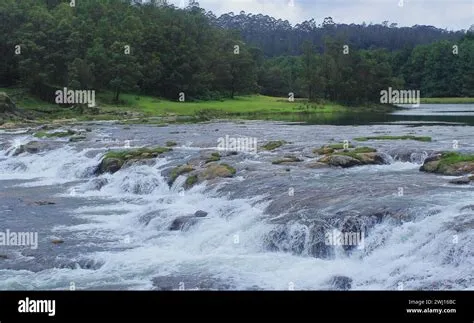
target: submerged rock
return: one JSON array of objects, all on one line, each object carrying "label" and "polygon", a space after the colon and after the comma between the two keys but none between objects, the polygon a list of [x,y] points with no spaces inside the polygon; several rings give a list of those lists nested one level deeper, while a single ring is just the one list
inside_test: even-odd
[{"label": "submerged rock", "polygon": [[184,231],[188,230],[188,229],[199,221],[199,218],[193,215],[191,216],[181,216],[176,218],[171,224],[169,228],[170,231],[175,231],[179,230]]},{"label": "submerged rock", "polygon": [[101,190],[101,188],[108,184],[108,180],[105,178],[96,178],[91,181],[89,185],[90,186],[92,190]]},{"label": "submerged rock", "polygon": [[335,289],[338,290],[350,290],[352,286],[353,279],[349,277],[345,276],[336,275],[331,278],[328,283]]},{"label": "submerged rock", "polygon": [[34,154],[42,152],[47,150],[51,148],[50,144],[46,142],[34,141],[29,142],[29,143],[22,145],[18,148],[17,148],[13,154],[13,156],[16,156],[21,154],[24,153]]},{"label": "submerged rock", "polygon": [[169,230],[173,231],[180,230],[184,231],[188,229],[195,224],[202,218],[206,217],[209,213],[201,210],[197,210],[193,215],[183,216],[177,217],[171,224],[169,228]]},{"label": "submerged rock", "polygon": [[471,180],[470,178],[466,176],[467,177],[462,177],[453,179],[449,181],[449,183],[454,184],[462,185],[469,184]]},{"label": "submerged rock", "polygon": [[69,142],[77,142],[81,141],[86,140],[86,136],[84,135],[78,135],[70,137]]},{"label": "submerged rock", "polygon": [[206,217],[208,214],[209,213],[201,210],[199,210],[195,212],[194,215],[196,217]]},{"label": "submerged rock", "polygon": [[34,204],[41,206],[48,205],[53,205],[57,203],[50,201],[35,201]]},{"label": "submerged rock", "polygon": [[289,252],[296,255],[306,254],[318,258],[326,259],[334,257],[334,247],[326,243],[326,233],[329,228],[328,224],[323,221],[313,221],[310,223],[290,223],[278,225],[264,237],[264,244],[269,251],[278,251]]},{"label": "submerged rock", "polygon": [[289,165],[300,162],[304,161],[303,160],[293,155],[285,155],[283,158],[272,161],[272,164],[276,164]]}]

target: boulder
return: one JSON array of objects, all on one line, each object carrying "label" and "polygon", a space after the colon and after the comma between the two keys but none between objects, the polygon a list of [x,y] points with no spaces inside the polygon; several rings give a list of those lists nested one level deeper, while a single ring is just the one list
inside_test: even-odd
[{"label": "boulder", "polygon": [[470,179],[470,178],[466,176],[467,177],[461,177],[450,180],[449,183],[453,184],[462,185],[469,184],[471,180]]},{"label": "boulder", "polygon": [[82,141],[86,139],[86,136],[82,135],[78,135],[70,137],[69,141],[71,142],[75,142]]},{"label": "boulder", "polygon": [[91,181],[89,185],[90,186],[92,190],[99,190],[104,186],[108,184],[108,180],[105,178],[96,178]]},{"label": "boulder", "polygon": [[385,160],[383,155],[379,153],[374,152],[370,152],[368,153],[359,153],[357,154],[358,158],[362,163],[367,165],[371,164],[374,165],[381,165],[386,164],[386,160]]},{"label": "boulder", "polygon": [[48,205],[53,205],[57,203],[50,201],[35,201],[34,204],[41,206]]},{"label": "boulder", "polygon": [[426,158],[423,164],[420,168],[420,172],[421,171],[440,174],[450,176],[460,176],[469,174],[474,172],[474,155],[465,155],[454,152],[446,152],[444,153],[438,153],[433,155]]},{"label": "boulder", "polygon": [[46,150],[50,148],[50,146],[47,142],[32,141],[28,143],[17,148],[13,154],[13,156],[16,156],[26,152],[26,153],[35,154]]},{"label": "boulder", "polygon": [[136,150],[132,150],[115,152],[110,152],[106,153],[94,172],[96,175],[106,173],[114,173],[121,169],[121,168],[125,166],[129,166],[139,161],[147,165],[154,162],[150,160],[166,152],[171,151],[170,148],[157,147],[155,148],[141,148]]},{"label": "boulder", "polygon": [[191,216],[181,216],[174,219],[169,228],[170,231],[179,231],[177,230],[185,231],[198,222],[199,218],[193,215]]},{"label": "boulder", "polygon": [[206,217],[208,214],[209,213],[201,210],[199,210],[195,212],[194,215],[196,217]]},{"label": "boulder", "polygon": [[316,161],[317,162],[314,161],[310,162],[309,162],[304,165],[307,168],[313,169],[326,168],[328,167],[328,164]]},{"label": "boulder", "polygon": [[275,164],[280,165],[278,164],[286,165],[290,164],[290,165],[295,163],[302,162],[303,160],[293,155],[285,155],[283,158],[272,161],[272,164]]},{"label": "boulder", "polygon": [[226,164],[209,164],[209,166],[205,168],[205,169],[198,173],[198,177],[199,181],[210,180],[217,178],[227,178],[232,177],[235,175],[236,171],[234,168]]},{"label": "boulder", "polygon": [[326,156],[319,160],[319,162],[324,163],[325,163],[331,166],[338,167],[346,168],[355,166],[362,165],[362,162],[355,158],[349,156],[343,155],[328,155],[330,156]]},{"label": "boulder", "polygon": [[116,158],[103,158],[96,171],[96,174],[110,173],[114,173],[121,169],[124,163],[122,159]]}]

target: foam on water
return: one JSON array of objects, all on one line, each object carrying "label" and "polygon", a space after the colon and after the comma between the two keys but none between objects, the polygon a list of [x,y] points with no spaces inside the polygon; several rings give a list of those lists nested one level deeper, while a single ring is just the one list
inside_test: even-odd
[{"label": "foam on water", "polygon": [[[158,158],[155,165],[138,165],[123,169],[114,174],[104,174],[97,178],[107,180],[101,189],[90,190],[91,181],[98,179],[84,177],[90,167],[98,164],[101,156],[89,157],[86,150],[78,151],[70,147],[57,149],[43,154],[10,157],[0,163],[0,179],[36,179],[22,186],[52,185],[83,180],[59,196],[66,198],[86,199],[92,203],[69,211],[72,216],[86,221],[80,224],[54,226],[52,230],[54,234],[80,240],[77,248],[96,245],[104,248],[100,251],[82,252],[79,257],[103,264],[94,270],[86,269],[54,268],[38,272],[6,270],[0,270],[0,289],[68,289],[72,281],[78,289],[152,289],[152,279],[157,276],[205,275],[228,283],[233,289],[259,288],[285,290],[292,286],[296,289],[329,289],[328,280],[336,274],[353,278],[353,289],[419,289],[426,288],[465,289],[472,285],[473,251],[474,240],[472,229],[463,229],[463,225],[473,220],[473,214],[460,212],[461,207],[474,198],[474,192],[467,190],[429,196],[444,206],[440,213],[429,216],[423,211],[412,221],[397,226],[387,221],[376,226],[365,239],[365,248],[350,255],[337,251],[335,259],[327,260],[281,252],[270,252],[264,249],[263,237],[274,227],[266,221],[264,195],[248,199],[231,199],[219,192],[219,187],[210,190],[202,183],[183,193],[180,189],[185,177],[180,177],[170,189],[160,172],[170,163],[166,158]],[[193,214],[197,210],[205,210],[208,215],[186,231],[168,231],[169,226],[176,217]],[[368,166],[351,169],[350,172],[388,172],[409,171],[420,166],[412,163],[396,162],[390,165]],[[11,165],[20,162],[27,167],[22,170],[13,170]]]}]

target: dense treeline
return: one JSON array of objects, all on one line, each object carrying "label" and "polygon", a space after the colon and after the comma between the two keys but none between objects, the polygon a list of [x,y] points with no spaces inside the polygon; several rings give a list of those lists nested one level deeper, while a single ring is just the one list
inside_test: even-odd
[{"label": "dense treeline", "polygon": [[237,94],[260,93],[287,97],[291,91],[297,97],[308,97],[312,100],[323,99],[349,103],[377,102],[380,98],[380,90],[390,87],[421,90],[422,96],[474,96],[474,37],[472,33],[459,32],[451,33],[431,27],[421,26],[402,28],[387,24],[370,26],[350,25],[336,25],[329,17],[318,27],[312,20],[293,27],[287,22],[260,15],[228,14],[217,18],[210,12],[206,12],[193,2],[183,10],[156,0],[142,5],[123,0],[79,0],[71,8],[70,1],[52,0],[3,0],[0,4],[0,54],[3,59],[0,63],[0,86],[23,86],[41,95],[55,88],[89,89],[113,91],[116,101],[122,92],[135,92],[177,100],[184,94],[186,100],[231,97]]},{"label": "dense treeline", "polygon": [[418,45],[427,44],[441,40],[457,41],[464,35],[465,31],[448,31],[430,26],[416,25],[412,27],[402,27],[398,28],[396,23],[385,21],[380,24],[361,25],[355,24],[340,24],[333,21],[332,17],[326,17],[322,23],[318,24],[312,19],[293,26],[287,21],[260,14],[255,15],[242,12],[237,15],[230,13],[217,17],[210,15],[211,21],[218,26],[225,28],[238,30],[246,42],[262,49],[265,56],[270,57],[285,55],[299,55],[303,53],[302,46],[304,42],[308,41],[312,42],[319,53],[323,53],[324,39],[328,37],[344,39],[347,45],[360,49],[385,48],[391,51],[414,47]]},{"label": "dense treeline", "polygon": [[186,99],[231,96],[236,93],[252,93],[256,91],[256,62],[258,53],[243,44],[237,33],[212,26],[202,9],[196,6],[189,7],[185,10],[179,10],[171,6],[157,6],[151,3],[139,6],[133,5],[126,1],[114,0],[77,0],[75,7],[70,7],[70,1],[48,0],[4,0],[0,3],[1,31],[0,50],[3,58],[0,70],[0,84],[7,85],[18,83],[32,89],[42,88],[41,84],[82,89],[113,90],[117,99],[122,91],[135,91],[177,100],[182,91]]}]

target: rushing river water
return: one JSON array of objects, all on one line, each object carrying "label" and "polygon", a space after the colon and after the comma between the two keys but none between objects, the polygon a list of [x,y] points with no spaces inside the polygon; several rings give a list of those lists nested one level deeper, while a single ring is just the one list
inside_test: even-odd
[{"label": "rushing river water", "polygon": [[[73,129],[91,128],[85,141],[74,143],[58,138],[52,148],[40,153],[14,155],[15,148],[36,139],[28,129],[1,132],[0,175],[0,232],[37,232],[38,249],[25,246],[0,246],[0,289],[89,289],[267,289],[271,290],[304,289],[321,290],[330,289],[376,290],[451,289],[472,290],[474,285],[474,205],[474,186],[449,184],[449,177],[420,172],[419,168],[430,152],[452,150],[455,141],[459,151],[474,153],[474,105],[423,105],[383,116],[373,115],[359,116],[357,122],[350,116],[322,124],[315,118],[304,123],[249,121],[172,125],[161,127],[150,125],[133,125],[129,127],[114,123],[94,123],[75,125]],[[256,137],[259,145],[271,140],[286,140],[287,144],[273,151],[258,150],[257,154],[241,152],[221,159],[237,169],[236,176],[198,185],[182,192],[183,176],[170,187],[164,175],[169,168],[216,150],[218,138],[226,137]],[[359,144],[372,147],[386,154],[387,164],[349,168],[310,168],[306,166],[317,158],[311,151],[325,144],[366,136],[407,134],[433,137],[431,142],[404,140],[369,141]],[[93,171],[105,151],[151,146],[163,146],[169,139],[179,144],[152,164],[134,165],[112,174],[94,175]],[[324,243],[324,234],[345,225],[353,220],[363,228],[363,246],[347,250],[343,246]],[[209,214],[187,231],[169,231],[170,223],[177,217],[191,214],[202,209]],[[296,155],[305,161],[295,165],[274,165],[270,161],[289,153]],[[38,201],[48,201],[55,204],[38,205]],[[53,244],[53,239],[61,239],[65,243]]]}]

